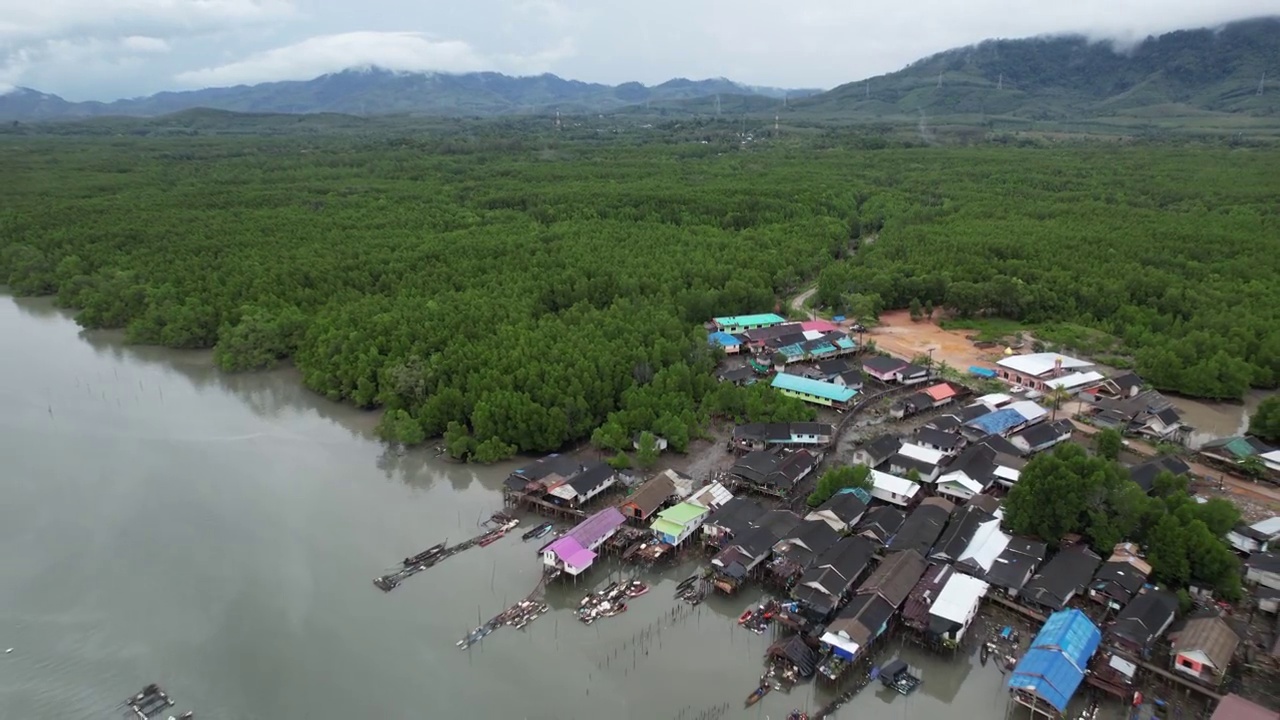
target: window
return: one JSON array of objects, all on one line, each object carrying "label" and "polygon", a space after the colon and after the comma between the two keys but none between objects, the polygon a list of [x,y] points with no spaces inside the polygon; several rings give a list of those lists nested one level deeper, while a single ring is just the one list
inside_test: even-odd
[{"label": "window", "polygon": [[1190,669],[1195,669],[1194,663],[1189,659],[1185,657],[1179,656],[1177,659],[1177,664],[1183,667]]}]

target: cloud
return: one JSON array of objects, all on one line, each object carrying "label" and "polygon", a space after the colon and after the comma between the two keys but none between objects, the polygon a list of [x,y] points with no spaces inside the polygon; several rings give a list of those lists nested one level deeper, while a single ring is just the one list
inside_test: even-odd
[{"label": "cloud", "polygon": [[122,39],[121,44],[125,49],[139,53],[165,53],[170,51],[171,47],[168,41],[158,38],[136,35],[138,36],[130,36]]},{"label": "cloud", "polygon": [[550,49],[526,55],[506,54],[484,56],[468,43],[457,40],[438,40],[424,33],[362,31],[312,37],[294,44],[258,53],[231,63],[180,73],[175,78],[178,83],[191,87],[224,86],[282,80],[304,80],[354,67],[375,66],[390,70],[413,72],[447,72],[458,73],[491,70],[525,73],[545,72],[552,64],[573,54],[573,44],[566,41]]},{"label": "cloud", "polygon": [[295,13],[292,0],[0,0],[0,13],[5,19],[0,25],[0,42],[11,44],[72,37],[137,36],[164,38],[229,29],[250,24],[278,20]]}]

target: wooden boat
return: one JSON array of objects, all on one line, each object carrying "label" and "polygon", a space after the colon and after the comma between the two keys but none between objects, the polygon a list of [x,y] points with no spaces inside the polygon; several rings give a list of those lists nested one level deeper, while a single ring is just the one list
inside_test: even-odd
[{"label": "wooden boat", "polygon": [[631,598],[639,597],[649,592],[649,586],[642,582],[638,581],[634,581],[626,588],[626,595]]},{"label": "wooden boat", "polygon": [[533,528],[525,532],[522,536],[522,540],[527,542],[529,540],[544,536],[544,535],[552,530],[554,526],[553,523],[548,521],[536,526]]},{"label": "wooden boat", "polygon": [[755,612],[753,608],[749,608],[741,614],[737,621],[741,625],[743,625],[752,618]]},{"label": "wooden boat", "polygon": [[991,650],[991,643],[988,642],[983,644],[980,650],[980,664],[985,666],[988,660]]},{"label": "wooden boat", "polygon": [[477,544],[481,547],[486,547],[500,539],[505,535],[505,531],[500,530],[493,533],[482,538]]},{"label": "wooden boat", "polygon": [[772,689],[767,683],[763,683],[753,691],[747,698],[745,702],[745,707],[750,707],[757,703],[761,699]]}]

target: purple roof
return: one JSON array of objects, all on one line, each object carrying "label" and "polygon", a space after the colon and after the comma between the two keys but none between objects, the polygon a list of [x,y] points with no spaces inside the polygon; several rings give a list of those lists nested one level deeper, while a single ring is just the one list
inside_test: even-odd
[{"label": "purple roof", "polygon": [[600,511],[586,519],[567,533],[564,539],[574,539],[582,548],[588,548],[625,523],[625,518],[619,509],[613,506]]},{"label": "purple roof", "polygon": [[585,549],[577,540],[567,535],[555,541],[545,548],[544,552],[550,552],[555,554],[562,560],[566,560],[570,557],[585,550]]},{"label": "purple roof", "polygon": [[568,565],[578,568],[584,568],[592,563],[596,556],[593,551],[585,549],[580,549],[567,557],[562,557],[563,561]]}]

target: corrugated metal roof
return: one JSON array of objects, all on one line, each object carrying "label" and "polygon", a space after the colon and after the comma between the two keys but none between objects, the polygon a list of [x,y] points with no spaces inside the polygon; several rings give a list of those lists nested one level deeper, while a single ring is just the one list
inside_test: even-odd
[{"label": "corrugated metal roof", "polygon": [[1053,352],[1044,352],[1021,355],[1015,355],[1001,359],[997,364],[1008,369],[1018,372],[1024,375],[1039,376],[1053,370],[1060,360],[1062,369],[1072,369],[1092,366],[1093,363]]},{"label": "corrugated metal roof", "polygon": [[942,588],[929,611],[931,615],[963,625],[969,618],[972,610],[986,593],[989,587],[987,583],[967,575],[953,574]]},{"label": "corrugated metal roof", "polygon": [[765,313],[763,314],[758,314],[735,316],[728,316],[713,318],[713,322],[721,326],[728,326],[733,327],[738,326],[759,325],[780,324],[786,321],[779,315],[772,313]]},{"label": "corrugated metal roof", "polygon": [[1101,636],[1097,627],[1079,610],[1071,609],[1052,614],[1032,642],[1030,650],[1020,659],[1008,681],[1008,687],[1031,692],[1047,702],[1060,712],[1064,711],[1083,679],[1088,662],[1098,647]]},{"label": "corrugated metal roof", "polygon": [[720,331],[708,334],[708,339],[709,343],[716,344],[721,346],[730,347],[742,344],[742,340],[729,333]]},{"label": "corrugated metal roof", "polygon": [[771,384],[775,388],[808,394],[838,402],[846,402],[851,399],[857,394],[855,390],[830,383],[823,382],[785,373],[778,373]]},{"label": "corrugated metal roof", "polygon": [[671,507],[663,510],[657,515],[660,519],[681,525],[685,525],[708,512],[707,508],[687,502],[683,502]]}]

